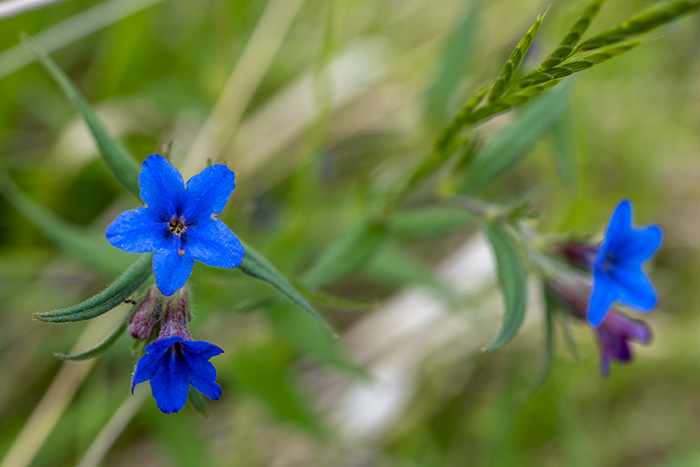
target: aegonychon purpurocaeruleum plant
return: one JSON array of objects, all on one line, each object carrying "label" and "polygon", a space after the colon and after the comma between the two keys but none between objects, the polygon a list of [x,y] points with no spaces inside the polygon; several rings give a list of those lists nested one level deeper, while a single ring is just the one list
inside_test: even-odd
[{"label": "aegonychon purpurocaeruleum plant", "polygon": [[[587,325],[599,343],[601,374],[609,376],[611,361],[627,362],[632,358],[631,341],[649,344],[652,332],[647,324],[627,316],[620,306],[646,313],[657,307],[658,294],[644,267],[662,245],[662,228],[656,225],[635,226],[632,201],[625,199],[614,206],[602,242],[550,237],[533,229],[532,214],[525,205],[500,205],[489,201],[480,190],[513,166],[547,128],[552,108],[560,104],[561,90],[572,77],[645,43],[649,33],[679,17],[700,10],[700,0],[671,1],[660,4],[587,39],[585,33],[605,2],[597,0],[586,6],[558,46],[534,70],[522,71],[523,61],[545,20],[544,12],[520,40],[497,75],[469,97],[415,167],[407,169],[385,192],[381,203],[366,207],[366,219],[316,262],[303,280],[289,279],[250,244],[242,241],[216,216],[222,212],[235,187],[235,166],[211,165],[186,181],[165,155],[149,154],[140,167],[135,157],[108,132],[62,70],[28,37],[26,44],[84,118],[100,150],[102,158],[119,182],[140,201],[106,226],[106,240],[119,249],[137,255],[133,264],[102,292],[74,306],[34,315],[43,322],[62,323],[93,319],[126,303],[132,309],[117,328],[95,347],[76,354],[57,354],[65,361],[98,357],[126,332],[137,342],[131,389],[148,381],[157,406],[166,414],[180,411],[190,397],[196,407],[202,407],[200,393],[215,401],[223,394],[212,359],[226,350],[227,344],[193,340],[189,327],[194,299],[187,285],[195,260],[215,268],[234,269],[265,283],[335,336],[312,302],[323,305],[344,303],[318,287],[348,275],[380,247],[387,220],[395,213],[418,203],[459,207],[478,219],[492,247],[505,308],[501,328],[486,350],[496,350],[507,344],[519,331],[526,311],[528,275],[539,279],[545,298],[546,320],[577,320]],[[541,124],[513,139],[482,145],[474,125],[521,106],[536,98],[525,110]],[[50,237],[57,237],[72,227],[25,197],[9,179],[4,182],[3,195]],[[124,391],[129,391],[128,369],[124,367]],[[201,319],[206,320],[206,310],[201,310]],[[153,273],[156,285],[148,283]],[[546,334],[551,340],[551,323]]]}]

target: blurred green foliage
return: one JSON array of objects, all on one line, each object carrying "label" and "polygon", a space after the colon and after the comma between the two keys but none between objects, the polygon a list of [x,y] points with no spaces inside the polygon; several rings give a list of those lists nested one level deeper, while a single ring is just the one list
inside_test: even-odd
[{"label": "blurred green foliage", "polygon": [[[206,420],[189,407],[173,417],[161,414],[149,398],[121,428],[108,423],[113,414],[128,414],[130,373],[137,359],[126,336],[95,362],[58,362],[52,353],[69,351],[82,334],[80,352],[99,342],[126,312],[119,309],[89,324],[51,325],[31,320],[32,314],[70,306],[103,289],[130,261],[103,240],[104,227],[120,212],[137,204],[110,175],[78,114],[40,66],[32,63],[0,78],[0,149],[2,167],[27,197],[81,230],[79,246],[92,248],[89,257],[78,255],[67,238],[55,244],[15,209],[28,205],[0,199],[0,300],[3,320],[0,336],[0,457],[12,452],[38,466],[75,465],[106,425],[115,438],[96,459],[107,465],[376,465],[380,466],[547,465],[695,465],[700,457],[696,394],[700,383],[696,273],[698,265],[696,211],[700,115],[700,18],[691,15],[663,28],[658,38],[582,73],[551,112],[542,111],[548,93],[521,110],[491,120],[435,174],[410,191],[405,204],[386,211],[393,189],[432,149],[440,133],[467,98],[492,80],[542,9],[540,2],[438,0],[382,1],[359,0],[154,2],[123,18],[99,16],[104,25],[59,47],[59,42],[41,43],[41,33],[58,30],[52,38],[69,36],[98,23],[86,13],[100,2],[70,0],[0,20],[0,72],[32,56],[18,46],[20,32],[34,36],[64,70],[110,130],[140,160],[171,145],[171,160],[199,171],[209,158],[227,163],[237,174],[237,188],[222,218],[302,290],[328,281],[325,290],[304,295],[324,312],[342,338],[336,342],[270,288],[239,273],[196,266],[193,274],[194,336],[222,346],[226,353],[214,360],[224,392]],[[633,198],[639,223],[659,222],[666,231],[666,243],[656,262],[654,276],[661,295],[661,308],[648,317],[656,337],[630,367],[613,367],[611,379],[600,380],[594,336],[587,328],[572,327],[581,358],[571,358],[560,325],[555,326],[555,355],[548,380],[530,397],[524,397],[544,367],[541,305],[529,307],[524,329],[510,345],[496,353],[480,354],[458,339],[412,361],[433,340],[429,326],[406,347],[394,339],[419,311],[407,305],[399,322],[372,322],[369,318],[403,291],[418,288],[452,309],[456,318],[477,328],[475,350],[497,335],[496,323],[479,315],[493,289],[467,295],[446,285],[434,269],[479,232],[472,215],[452,206],[412,205],[433,188],[438,195],[473,188],[461,169],[473,163],[494,178],[478,192],[495,203],[531,202],[543,232],[597,235],[616,201]],[[337,395],[323,389],[372,383],[366,368],[403,360],[415,362],[401,378],[397,412],[385,411],[361,396],[342,414],[328,417]],[[588,2],[554,1],[522,65],[521,73],[533,70],[555,49]],[[239,73],[236,98],[248,102],[237,122],[213,121],[222,150],[192,156],[189,151],[209,116],[233,114],[236,105],[219,98],[232,73]],[[604,3],[588,34],[594,35],[662,1]],[[274,30],[283,39],[268,64],[244,59],[246,47],[287,15],[290,29]],[[340,421],[354,412],[377,415],[376,428],[354,437]],[[332,301],[324,293],[372,306],[328,306]],[[17,445],[22,428],[29,430],[28,444]],[[268,41],[251,55],[263,58]]]}]

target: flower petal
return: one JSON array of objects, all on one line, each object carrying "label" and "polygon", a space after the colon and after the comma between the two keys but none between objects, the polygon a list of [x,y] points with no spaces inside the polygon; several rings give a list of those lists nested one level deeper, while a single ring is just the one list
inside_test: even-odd
[{"label": "flower petal", "polygon": [[205,341],[188,341],[184,343],[184,347],[186,351],[199,355],[203,356],[207,360],[224,352],[221,348]]},{"label": "flower petal", "polygon": [[648,276],[639,266],[627,268],[617,267],[611,272],[617,285],[617,297],[624,305],[632,307],[640,311],[650,311],[655,308],[658,302],[658,296]]},{"label": "flower petal", "polygon": [[641,228],[633,228],[631,233],[624,244],[620,245],[616,252],[616,256],[620,258],[624,263],[640,265],[646,261],[660,248],[663,238],[663,233],[661,229],[658,225],[651,225]]},{"label": "flower petal", "polygon": [[143,163],[139,178],[140,194],[141,198],[158,218],[164,217],[168,222],[172,216],[179,213],[184,195],[184,182],[181,173],[162,156],[152,153]]},{"label": "flower petal", "polygon": [[617,288],[615,282],[610,278],[608,274],[594,272],[593,288],[589,302],[587,317],[589,322],[593,327],[597,327],[603,320],[607,312],[617,297]]},{"label": "flower petal", "polygon": [[145,253],[153,251],[157,247],[163,236],[169,232],[167,225],[156,221],[147,207],[141,207],[136,209],[124,212],[117,217],[106,229],[106,238],[113,246],[130,253]]},{"label": "flower petal", "polygon": [[615,250],[622,246],[626,241],[632,226],[632,209],[631,202],[625,199],[619,202],[615,208],[610,218],[605,234],[605,239],[601,248],[601,253],[605,254],[605,251]]},{"label": "flower petal", "polygon": [[203,218],[208,218],[213,214],[217,214],[221,213],[225,206],[235,187],[235,177],[234,172],[227,167],[221,164],[216,164],[206,168],[199,173],[188,180],[186,186],[183,208],[183,216],[190,222],[196,219]]},{"label": "flower petal", "polygon": [[201,393],[207,397],[212,400],[217,400],[221,397],[222,391],[221,386],[217,383],[215,381],[203,378],[199,375],[191,372],[188,377],[191,385]]},{"label": "flower petal", "polygon": [[180,353],[175,349],[171,348],[170,352],[165,354],[161,359],[162,363],[158,371],[150,381],[152,393],[160,410],[165,413],[172,413],[177,412],[185,406],[189,389],[189,383],[187,376],[189,367]]},{"label": "flower petal", "polygon": [[150,379],[154,376],[160,365],[164,354],[169,350],[176,341],[183,342],[183,338],[176,336],[168,338],[163,338],[155,340],[146,346],[144,349],[147,353],[141,356],[137,364],[132,380],[132,384],[131,388],[132,394],[136,385]]},{"label": "flower petal", "polygon": [[229,269],[238,267],[241,263],[245,254],[244,250],[240,241],[232,231],[221,221],[217,219],[210,219],[204,222],[200,222],[193,226],[188,234],[187,241],[184,247],[186,251],[199,261],[210,266]]},{"label": "flower petal", "polygon": [[168,243],[155,250],[153,257],[152,264],[157,286],[163,295],[169,296],[174,294],[177,290],[184,286],[191,274],[194,263],[194,259],[190,253],[186,251],[181,256],[179,253],[180,243],[180,239],[173,235]]}]

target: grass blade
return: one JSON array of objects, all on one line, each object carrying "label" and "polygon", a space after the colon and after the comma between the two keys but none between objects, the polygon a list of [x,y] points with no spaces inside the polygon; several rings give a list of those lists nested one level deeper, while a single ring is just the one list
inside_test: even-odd
[{"label": "grass blade", "polygon": [[152,273],[151,262],[153,254],[145,254],[134,263],[120,276],[104,290],[91,298],[73,306],[44,313],[35,313],[34,317],[41,321],[58,323],[80,321],[94,318],[111,310],[120,304],[140,287]]},{"label": "grass blade", "polygon": [[22,37],[25,44],[36,57],[38,61],[55,81],[66,96],[74,105],[90,130],[103,158],[117,178],[130,192],[138,197],[139,193],[138,178],[139,168],[135,159],[121,143],[118,139],[114,138],[107,130],[86,101],[79,92],[68,77],[54,61],[35,43],[26,35]]},{"label": "grass blade", "polygon": [[109,274],[116,274],[122,272],[131,262],[129,255],[109,246],[103,235],[97,235],[69,223],[44,207],[25,196],[7,175],[0,177],[0,192],[17,210],[37,227],[45,235],[55,243],[69,251],[84,261]]},{"label": "grass blade", "polygon": [[504,299],[505,305],[504,319],[497,337],[484,349],[489,351],[501,348],[513,338],[521,326],[525,314],[527,301],[526,279],[525,270],[517,250],[506,233],[498,226],[489,222],[484,222],[484,231],[491,244],[496,260],[499,282]]}]

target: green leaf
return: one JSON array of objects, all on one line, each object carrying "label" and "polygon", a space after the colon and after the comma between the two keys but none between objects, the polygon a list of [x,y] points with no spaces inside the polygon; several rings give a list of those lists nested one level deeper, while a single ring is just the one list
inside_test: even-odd
[{"label": "green leaf", "polygon": [[238,384],[252,396],[265,404],[275,415],[284,420],[295,422],[314,430],[319,429],[319,423],[309,403],[293,378],[290,372],[290,356],[280,341],[267,339],[261,342],[248,342],[240,343],[233,353],[232,364],[232,371]]},{"label": "green leaf", "polygon": [[429,121],[436,125],[441,125],[448,116],[450,99],[458,85],[464,78],[465,71],[469,69],[473,59],[475,33],[478,29],[481,4],[481,0],[471,1],[468,10],[461,21],[457,24],[448,37],[441,55],[435,75],[425,94],[426,101],[425,106],[426,113]]},{"label": "green leaf", "polygon": [[465,227],[473,223],[476,219],[473,214],[459,208],[447,206],[432,206],[409,211],[399,212],[393,215],[390,222],[390,229],[393,235],[397,237],[411,239],[417,239],[430,238],[443,235]]},{"label": "green leaf", "polygon": [[569,99],[569,89],[566,87],[560,91],[547,93],[527,106],[506,129],[502,131],[488,144],[479,152],[467,169],[466,180],[461,190],[463,192],[470,192],[493,180],[497,176],[517,162],[545,134],[549,131],[554,123],[558,120],[565,110]]},{"label": "green leaf", "polygon": [[496,260],[499,281],[505,304],[504,318],[498,336],[487,346],[486,350],[495,350],[501,348],[513,338],[521,326],[526,310],[527,301],[526,278],[525,270],[518,252],[507,234],[498,226],[489,222],[484,222],[484,231],[491,244]]},{"label": "green leaf", "polygon": [[120,276],[102,292],[85,301],[73,306],[45,313],[35,313],[34,317],[40,321],[59,323],[85,320],[94,318],[111,310],[120,304],[140,287],[152,273],[151,261],[153,254],[145,254],[134,263]]},{"label": "green leaf", "polygon": [[132,263],[132,256],[110,246],[103,235],[99,235],[73,225],[67,222],[42,206],[36,203],[21,192],[8,175],[2,175],[0,179],[0,191],[9,202],[53,242],[71,252],[84,261],[109,274],[116,274],[121,272]]},{"label": "green leaf", "polygon": [[571,106],[569,104],[561,117],[555,123],[552,128],[552,132],[554,147],[553,153],[558,171],[565,186],[574,192],[577,183],[576,166],[576,150],[574,138],[574,117],[571,110]]},{"label": "green leaf", "polygon": [[247,243],[242,241],[245,252],[245,257],[239,269],[246,274],[270,285],[313,318],[319,324],[331,334],[335,336],[335,334],[329,325],[318,313],[313,307],[285,277],[262,255]]},{"label": "green leaf", "polygon": [[559,64],[571,55],[592,21],[599,11],[605,0],[593,0],[583,11],[574,24],[569,32],[564,38],[559,45],[542,63],[539,68],[540,71],[546,71]]},{"label": "green leaf", "polygon": [[497,100],[503,95],[511,81],[515,73],[519,68],[524,57],[537,34],[547,10],[538,17],[536,21],[522,38],[517,45],[502,68],[497,78],[491,87],[488,99],[489,103]]},{"label": "green leaf", "polygon": [[377,302],[372,302],[358,301],[342,298],[314,287],[310,287],[295,281],[294,285],[301,294],[309,300],[327,306],[341,309],[352,310],[368,309],[377,305]]},{"label": "green leaf", "polygon": [[537,392],[546,382],[550,375],[554,357],[554,329],[553,325],[554,315],[557,311],[557,305],[556,300],[551,289],[545,284],[543,287],[543,292],[545,308],[543,320],[544,328],[543,332],[544,338],[544,363],[538,376],[526,392],[526,398]]},{"label": "green leaf", "polygon": [[619,25],[608,29],[579,44],[577,51],[586,51],[596,49],[630,39],[631,37],[645,33],[657,27],[670,22],[679,17],[693,12],[700,9],[700,0],[678,0],[680,1],[665,2],[655,6],[631,18]]},{"label": "green leaf", "polygon": [[358,270],[368,262],[387,237],[388,230],[384,221],[380,220],[363,220],[362,222],[344,231],[340,236],[336,237],[309,272],[305,276],[305,281],[314,284],[324,284],[344,277]]},{"label": "green leaf", "polygon": [[201,416],[206,419],[210,418],[210,411],[204,396],[191,385],[188,396],[191,408]]},{"label": "green leaf", "polygon": [[128,315],[105,339],[93,347],[85,351],[74,354],[55,353],[54,356],[62,360],[79,361],[94,358],[100,355],[110,348],[126,330],[128,322]]},{"label": "green leaf", "polygon": [[22,38],[25,44],[36,57],[38,61],[55,81],[66,96],[74,105],[87,125],[93,136],[102,156],[119,181],[133,194],[138,197],[139,193],[138,178],[139,168],[137,162],[119,140],[111,136],[89,105],[76,88],[65,73],[61,69],[29,36],[23,35]]},{"label": "green leaf", "polygon": [[276,306],[266,307],[264,311],[272,327],[278,335],[296,349],[316,359],[356,376],[364,375],[363,371],[351,361],[349,357],[337,340],[323,331],[317,326],[309,326],[308,317],[290,311],[288,304],[280,304]]}]

